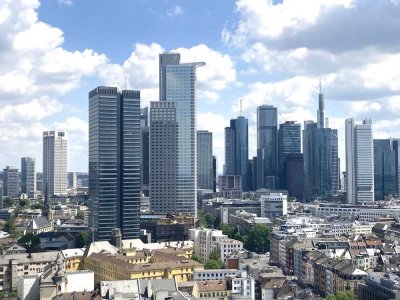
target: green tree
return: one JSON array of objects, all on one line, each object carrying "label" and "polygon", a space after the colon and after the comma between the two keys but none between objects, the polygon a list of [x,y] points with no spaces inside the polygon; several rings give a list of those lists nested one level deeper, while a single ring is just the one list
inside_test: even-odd
[{"label": "green tree", "polygon": [[35,249],[40,244],[40,240],[39,237],[38,237],[32,233],[27,233],[27,234],[23,236],[18,240],[18,244],[26,248],[28,251],[29,252],[33,249]]},{"label": "green tree", "polygon": [[43,203],[39,202],[36,203],[31,205],[31,209],[42,209],[43,207]]},{"label": "green tree", "polygon": [[263,224],[257,224],[252,227],[247,236],[247,240],[245,246],[245,248],[251,251],[259,253],[264,253],[270,250],[270,228]]},{"label": "green tree", "polygon": [[206,213],[205,215],[205,219],[207,226],[207,227],[212,228],[213,228],[215,224],[216,218],[213,214]]},{"label": "green tree", "polygon": [[86,231],[81,231],[83,232],[79,232],[76,237],[76,246],[79,248],[86,246],[89,240],[89,233]]},{"label": "green tree", "polygon": [[204,259],[202,257],[195,254],[193,254],[192,257],[192,259],[200,263],[204,263]]},{"label": "green tree", "polygon": [[19,206],[22,207],[27,207],[29,205],[29,201],[26,199],[21,199],[19,202]]},{"label": "green tree", "polygon": [[221,269],[222,267],[222,263],[220,261],[212,260],[208,260],[204,265],[204,269]]},{"label": "green tree", "polygon": [[207,225],[207,224],[204,212],[201,210],[198,211],[199,226],[202,227],[206,227]]},{"label": "green tree", "polygon": [[16,229],[14,222],[14,219],[11,219],[5,222],[3,227],[3,231],[8,232],[11,236],[11,234],[15,233]]},{"label": "green tree", "polygon": [[84,220],[84,212],[80,210],[78,210],[77,214],[76,219]]},{"label": "green tree", "polygon": [[353,300],[354,298],[352,293],[347,291],[341,291],[337,293],[335,294],[337,295],[330,295],[325,298],[325,300]]},{"label": "green tree", "polygon": [[5,197],[3,200],[3,207],[8,208],[14,205],[14,199],[10,197]]}]

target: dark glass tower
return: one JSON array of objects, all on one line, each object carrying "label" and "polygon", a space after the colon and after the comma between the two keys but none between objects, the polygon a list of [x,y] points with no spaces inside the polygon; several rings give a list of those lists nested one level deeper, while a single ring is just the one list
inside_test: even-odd
[{"label": "dark glass tower", "polygon": [[203,130],[199,130],[197,133],[197,189],[204,189],[213,190],[213,162],[212,147],[213,149],[212,142],[212,132],[207,131]]},{"label": "dark glass tower", "polygon": [[89,93],[89,194],[91,215],[89,220],[92,233],[92,237],[95,241],[100,240],[110,240],[113,228],[120,228],[124,239],[139,238],[140,184],[140,92],[129,90],[118,91],[116,87],[98,87]]},{"label": "dark glass tower", "polygon": [[315,198],[330,199],[339,190],[339,169],[338,146],[338,141],[337,130],[329,128],[318,128],[316,122],[308,121],[304,124],[303,137],[304,165],[305,191],[305,201],[311,201]]},{"label": "dark glass tower", "polygon": [[301,125],[293,121],[288,121],[279,125],[278,138],[278,169],[279,189],[287,189],[287,183],[288,181],[287,176],[286,163],[286,159],[289,154],[297,153],[301,153]]},{"label": "dark glass tower", "polygon": [[140,126],[141,134],[140,132],[141,140],[141,191],[145,196],[149,197],[149,150],[150,152],[149,145],[149,110],[146,106],[146,108],[141,109],[140,122]]},{"label": "dark glass tower", "polygon": [[248,165],[248,119],[240,115],[239,117],[230,121],[230,127],[225,128],[225,175],[238,175],[242,176],[242,185],[243,190],[247,190],[246,178]]},{"label": "dark glass tower", "polygon": [[267,182],[276,182],[278,174],[278,145],[277,136],[278,132],[277,121],[277,108],[273,106],[269,105],[264,105],[257,107],[257,149],[263,149],[264,161],[263,163],[264,167],[263,174],[264,178],[258,178],[258,181],[263,183],[261,187],[275,188],[276,187],[267,186]]},{"label": "dark glass tower", "polygon": [[397,185],[396,174],[396,154],[394,149],[393,144],[391,139],[373,139],[374,151],[374,180],[375,196],[375,200],[384,200],[385,196],[391,195],[393,196],[397,194],[396,185]]}]

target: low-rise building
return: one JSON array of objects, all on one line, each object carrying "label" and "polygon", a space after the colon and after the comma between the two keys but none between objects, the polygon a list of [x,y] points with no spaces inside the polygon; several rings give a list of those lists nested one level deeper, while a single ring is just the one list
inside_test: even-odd
[{"label": "low-rise building", "polygon": [[400,300],[400,278],[396,275],[391,274],[375,273],[369,273],[367,277],[364,279],[364,283],[359,284],[358,297],[359,300]]}]

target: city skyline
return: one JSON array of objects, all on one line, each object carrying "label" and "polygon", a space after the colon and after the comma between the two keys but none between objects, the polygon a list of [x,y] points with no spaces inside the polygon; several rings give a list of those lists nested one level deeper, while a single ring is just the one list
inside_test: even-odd
[{"label": "city skyline", "polygon": [[[0,25],[8,33],[0,38],[4,46],[0,52],[8,61],[1,65],[1,80],[0,141],[3,151],[0,160],[1,165],[19,165],[20,157],[31,156],[37,158],[37,170],[43,169],[40,157],[41,132],[50,129],[66,131],[72,141],[68,156],[69,171],[87,171],[88,112],[85,106],[86,94],[93,86],[116,83],[119,87],[141,90],[144,105],[158,98],[158,54],[175,49],[181,53],[183,62],[205,61],[207,65],[199,72],[198,129],[213,131],[215,153],[219,162],[218,167],[221,174],[224,157],[224,126],[240,112],[239,98],[243,100],[242,114],[249,119],[249,157],[256,156],[256,107],[263,104],[278,107],[278,124],[288,121],[316,120],[315,110],[318,105],[319,79],[325,96],[325,115],[329,117],[330,127],[338,129],[341,170],[344,170],[344,118],[374,119],[374,138],[398,138],[399,106],[398,67],[400,63],[398,52],[400,44],[396,36],[400,23],[397,17],[400,11],[400,5],[394,1],[381,1],[378,9],[373,1],[316,1],[312,3],[301,1],[294,3],[286,1],[227,1],[222,4],[214,1],[188,4],[179,2],[140,1],[134,6],[118,1],[120,17],[107,25],[92,21],[88,1],[54,1],[41,2],[37,1],[5,3],[2,7],[8,14]],[[106,14],[108,5],[105,1],[98,9],[98,15]],[[359,30],[372,33],[364,36],[352,36]],[[77,15],[87,15],[90,20],[78,20]],[[149,29],[142,32],[136,24],[140,24]],[[120,48],[110,47],[118,39]],[[129,14],[140,15],[138,18],[126,18]],[[298,15],[290,14],[299,5]],[[189,32],[184,24],[194,24]],[[265,16],[275,15],[273,23]],[[102,32],[101,37],[95,33],[95,28]],[[367,15],[373,21],[364,22]],[[176,32],[173,38],[168,30]],[[349,33],[348,27],[357,29]],[[15,22],[22,25],[14,28]]]}]

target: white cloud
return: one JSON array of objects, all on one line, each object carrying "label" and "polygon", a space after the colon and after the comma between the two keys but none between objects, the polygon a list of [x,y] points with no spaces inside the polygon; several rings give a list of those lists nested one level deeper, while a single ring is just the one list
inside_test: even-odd
[{"label": "white cloud", "polygon": [[171,17],[178,16],[182,15],[184,13],[184,9],[180,6],[179,5],[174,7],[173,7],[167,10],[167,16]]},{"label": "white cloud", "polygon": [[73,1],[71,0],[58,0],[58,3],[62,5],[71,6],[73,3]]}]

